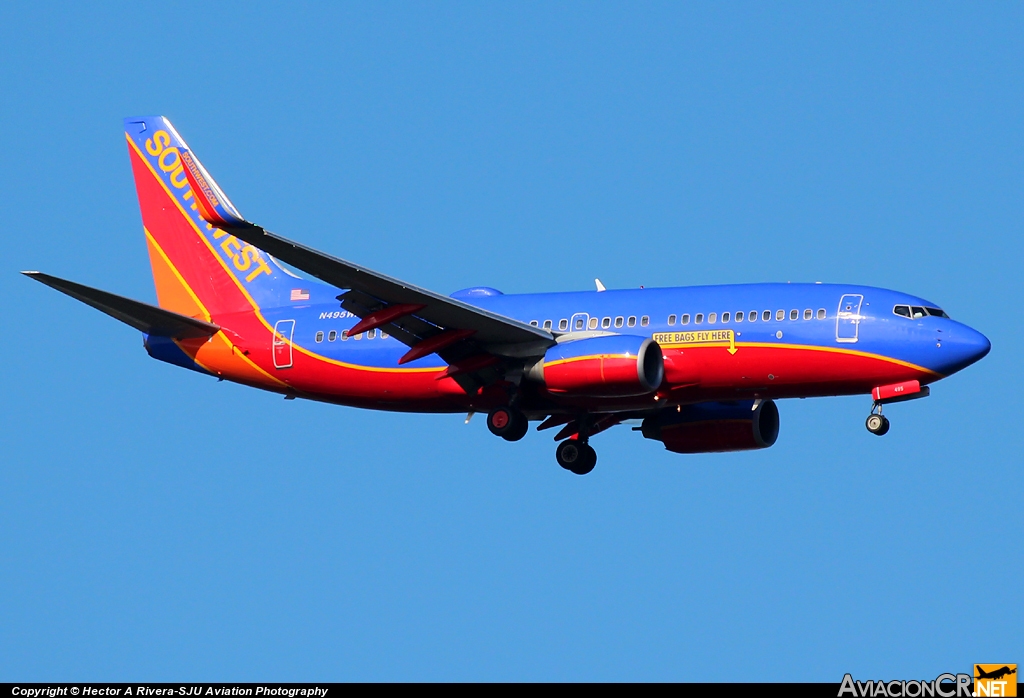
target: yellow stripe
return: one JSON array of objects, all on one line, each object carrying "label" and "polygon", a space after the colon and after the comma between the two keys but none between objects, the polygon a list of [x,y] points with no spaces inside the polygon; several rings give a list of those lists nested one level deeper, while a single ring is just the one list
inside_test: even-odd
[{"label": "yellow stripe", "polygon": [[[264,317],[259,306],[240,282],[175,195],[167,186],[163,179],[156,173],[148,159],[139,149],[132,138],[126,134],[127,141],[136,152],[194,230],[249,302],[255,315],[273,337],[275,333],[274,329]],[[392,368],[372,367],[338,361],[309,351],[291,341],[292,348],[312,358],[334,365],[355,370],[390,373],[420,373],[445,371],[447,367],[417,368]],[[260,372],[272,378],[274,377],[253,364]],[[188,292],[195,297],[187,283]],[[206,307],[200,303],[206,313]],[[246,361],[252,362],[243,355]],[[282,382],[275,378],[276,382]]]},{"label": "yellow stripe", "polygon": [[[872,353],[836,347],[828,347],[822,346],[756,342],[735,342],[736,349],[745,347],[750,348],[762,347],[827,352],[843,354],[884,361],[913,369],[941,377],[940,373],[912,363],[889,357]],[[704,344],[684,343],[662,344],[662,349],[666,348],[725,347],[729,346],[728,342],[717,344]]]},{"label": "yellow stripe", "polygon": [[[144,225],[144,233],[176,277],[180,281],[187,292],[196,303],[203,313],[207,321],[211,321],[211,316],[208,310],[183,277],[155,239]],[[272,381],[282,386],[288,385],[267,372],[239,351],[237,355],[259,373],[265,376]],[[234,345],[222,332],[218,332],[215,336],[226,343],[230,350]],[[209,372],[218,374],[219,372],[199,361],[196,357],[192,357],[193,361]],[[176,340],[175,342],[184,353],[189,354]]]},{"label": "yellow stripe", "polygon": [[544,363],[544,367],[548,367],[575,362],[600,359],[635,359],[636,355],[620,354],[604,354],[590,355],[560,359],[553,361]]},{"label": "yellow stripe", "polygon": [[144,232],[148,240],[153,246],[191,297],[202,311],[206,321],[210,323],[212,319],[209,312],[205,306],[173,264],[162,248],[144,225]]}]

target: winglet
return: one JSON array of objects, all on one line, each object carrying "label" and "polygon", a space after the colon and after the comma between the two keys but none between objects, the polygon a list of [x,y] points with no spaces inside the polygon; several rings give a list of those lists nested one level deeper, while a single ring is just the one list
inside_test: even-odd
[{"label": "winglet", "polygon": [[201,217],[208,223],[217,227],[236,227],[245,224],[245,220],[198,160],[193,156],[189,150],[181,149],[180,155],[184,168],[184,172],[194,196]]},{"label": "winglet", "polygon": [[606,288],[599,278],[595,278],[596,289],[598,292],[602,292],[606,291]]}]

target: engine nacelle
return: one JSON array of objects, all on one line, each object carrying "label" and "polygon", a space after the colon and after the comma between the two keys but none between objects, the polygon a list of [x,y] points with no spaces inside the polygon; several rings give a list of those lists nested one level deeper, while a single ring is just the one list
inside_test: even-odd
[{"label": "engine nacelle", "polygon": [[718,402],[684,405],[679,411],[671,410],[644,419],[641,430],[644,437],[662,441],[667,450],[679,453],[706,453],[762,449],[772,446],[778,438],[780,422],[778,409],[772,400],[725,402]]},{"label": "engine nacelle", "polygon": [[528,377],[542,383],[552,393],[586,397],[623,397],[645,395],[657,390],[664,378],[664,364],[660,346],[649,338],[631,335],[605,335],[562,342],[548,349],[543,360],[529,368]]}]

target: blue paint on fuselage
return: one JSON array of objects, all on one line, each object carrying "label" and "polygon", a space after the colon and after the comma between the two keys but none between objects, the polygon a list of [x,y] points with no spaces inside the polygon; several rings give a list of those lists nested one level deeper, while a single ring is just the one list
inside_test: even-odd
[{"label": "blue paint on fuselage", "polygon": [[148,354],[153,358],[207,375],[214,375],[200,366],[170,338],[151,335],[144,335],[144,346]]},{"label": "blue paint on fuselage", "polygon": [[[930,316],[912,320],[893,313],[895,305],[940,307],[930,301],[904,293],[874,287],[827,284],[750,284],[531,294],[467,295],[464,301],[525,323],[552,321],[552,331],[560,334],[559,322],[570,322],[575,314],[585,314],[598,320],[598,330],[649,337],[658,332],[693,330],[733,329],[738,343],[830,347],[890,357],[948,376],[983,357],[989,351],[989,341],[980,333],[952,319]],[[309,290],[310,298],[284,307],[262,309],[270,324],[282,319],[296,319],[294,343],[327,358],[361,366],[394,368],[408,348],[393,338],[382,339],[378,330],[374,338],[340,340],[341,332],[352,327],[358,319],[340,309],[337,289],[303,279],[301,288]],[[856,342],[837,339],[839,304],[844,295],[864,296],[855,328]],[[439,357],[432,355],[405,365],[409,368],[445,366]],[[613,326],[617,317],[626,319],[622,327]],[[338,332],[336,341],[328,341],[330,331]],[[682,315],[690,315],[688,325],[681,325]],[[602,327],[605,318],[611,318],[611,328]],[[843,333],[854,331],[846,320]],[[631,316],[637,320],[633,327],[626,324]],[[323,332],[323,340],[316,342],[317,332]],[[770,311],[770,321],[763,320],[765,311]],[[727,323],[721,319],[726,312],[731,317]],[[698,313],[704,316],[701,324],[696,324]],[[825,311],[825,319],[818,319],[821,308]],[[668,325],[669,317],[675,315],[675,324]],[[778,311],[783,311],[784,320],[777,320]],[[756,312],[756,320],[750,321],[750,312]],[[795,309],[798,319],[789,319]],[[808,310],[812,319],[804,319]]]}]

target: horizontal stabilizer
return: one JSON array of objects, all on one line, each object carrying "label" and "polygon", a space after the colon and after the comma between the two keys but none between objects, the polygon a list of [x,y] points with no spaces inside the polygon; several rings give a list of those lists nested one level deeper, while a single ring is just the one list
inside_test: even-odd
[{"label": "horizontal stabilizer", "polygon": [[211,336],[220,330],[219,326],[151,305],[35,271],[27,271],[23,274],[97,309],[149,335],[181,339]]}]

